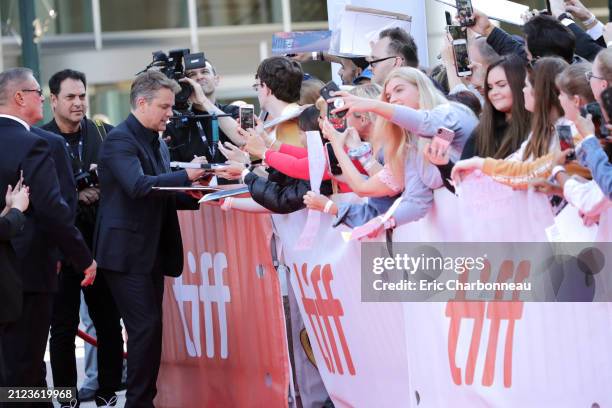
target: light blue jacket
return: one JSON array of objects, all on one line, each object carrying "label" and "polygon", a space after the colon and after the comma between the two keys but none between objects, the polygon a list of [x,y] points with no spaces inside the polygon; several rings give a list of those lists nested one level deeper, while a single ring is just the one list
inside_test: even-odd
[{"label": "light blue jacket", "polygon": [[585,166],[589,168],[595,181],[605,195],[610,199],[612,199],[612,166],[607,155],[600,145],[599,140],[595,137],[588,137],[582,142],[580,147],[578,150],[578,158],[583,166]]}]

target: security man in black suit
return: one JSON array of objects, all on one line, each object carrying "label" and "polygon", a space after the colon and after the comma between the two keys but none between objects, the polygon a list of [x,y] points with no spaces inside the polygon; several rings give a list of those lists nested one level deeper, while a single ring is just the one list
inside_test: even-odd
[{"label": "security man in black suit", "polygon": [[96,264],[80,233],[73,224],[73,213],[61,196],[55,165],[51,158],[48,142],[30,132],[30,125],[42,119],[42,89],[28,68],[14,68],[0,73],[0,191],[4,191],[9,184],[14,185],[23,171],[24,183],[30,187],[31,208],[26,212],[26,223],[22,232],[11,241],[17,256],[23,288],[23,307],[20,319],[6,325],[0,336],[0,386],[46,386],[44,367],[44,355],[50,322],[52,294],[57,288],[57,268],[55,248],[59,247],[65,261],[72,263],[77,270],[84,271],[85,277],[81,283],[86,286],[94,282],[96,271]]},{"label": "security man in black suit", "polygon": [[[9,202],[5,208],[8,212],[0,221],[0,240],[4,240],[0,247],[0,324],[16,320],[21,315],[22,293],[22,286],[16,263],[15,252],[9,239],[16,237],[25,224],[26,220],[24,213],[25,208],[20,211],[16,208],[9,209]],[[50,151],[57,170],[61,196],[66,202],[74,216],[76,209],[76,190],[66,149],[60,137],[51,133],[35,127],[31,127],[32,132],[46,140],[49,145]],[[62,257],[58,249],[55,253],[55,258],[58,262]],[[43,236],[35,237],[35,240],[45,240]]]},{"label": "security man in black suit", "polygon": [[[70,175],[77,179],[78,201],[76,225],[83,235],[89,247],[93,249],[93,237],[100,194],[98,186],[87,184],[87,174],[94,175],[96,170],[89,171],[98,163],[99,151],[107,132],[112,130],[112,126],[93,122],[84,116],[87,110],[86,85],[86,77],[82,72],[66,69],[53,74],[49,80],[52,107],[54,118],[42,127],[62,141],[62,145],[68,152],[70,159]],[[104,404],[113,398],[121,383],[123,356],[123,340],[121,332],[120,316],[104,277],[100,274],[93,285],[83,289],[84,298],[96,330],[97,342],[98,381],[99,387],[96,391],[95,399],[97,404]],[[70,264],[63,264],[59,276],[59,288],[54,300],[49,345],[54,387],[77,387],[77,374],[74,339],[77,333],[79,322],[79,311],[82,274],[74,270]]]},{"label": "security man in black suit", "polygon": [[[170,172],[167,148],[159,136],[172,114],[175,93],[181,88],[158,71],[148,71],[139,75],[132,84],[130,98],[132,111],[128,118],[109,133],[102,146],[99,167],[101,197],[98,220],[94,241],[94,252],[126,326],[128,337],[128,353],[126,407],[153,407],[153,400],[157,392],[156,382],[160,364],[162,337],[162,305],[165,276],[180,276],[183,268],[183,250],[177,212],[179,201],[174,195],[153,188],[187,186],[204,174],[201,169],[193,169]],[[189,209],[198,209],[197,201],[191,200]],[[195,162],[202,162],[205,158],[195,158]]]}]

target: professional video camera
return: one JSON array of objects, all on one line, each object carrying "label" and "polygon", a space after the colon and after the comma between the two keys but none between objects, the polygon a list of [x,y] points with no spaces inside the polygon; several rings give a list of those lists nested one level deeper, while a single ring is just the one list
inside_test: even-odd
[{"label": "professional video camera", "polygon": [[[170,79],[178,81],[180,79],[185,77],[185,70],[204,68],[206,62],[204,53],[196,53],[192,54],[189,49],[176,49],[168,51],[168,55],[161,51],[157,51],[153,52],[153,61],[147,66],[143,72],[153,68],[157,69]],[[175,96],[175,105],[173,109],[180,112],[186,112],[188,108],[188,99],[193,91],[190,83],[178,82],[181,87],[181,91]]]}]

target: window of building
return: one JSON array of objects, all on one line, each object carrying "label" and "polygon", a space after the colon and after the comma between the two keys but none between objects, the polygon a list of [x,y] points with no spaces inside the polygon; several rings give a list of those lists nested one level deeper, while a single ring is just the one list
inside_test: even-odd
[{"label": "window of building", "polygon": [[102,31],[119,31],[184,28],[188,27],[188,9],[186,0],[101,0],[100,2]]}]

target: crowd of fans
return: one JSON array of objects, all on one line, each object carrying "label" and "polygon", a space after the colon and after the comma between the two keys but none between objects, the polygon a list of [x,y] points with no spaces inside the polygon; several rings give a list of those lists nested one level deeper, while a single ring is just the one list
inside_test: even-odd
[{"label": "crowd of fans", "polygon": [[[425,217],[435,203],[438,191],[454,191],[468,173],[478,169],[498,182],[520,190],[531,188],[550,196],[550,212],[557,213],[567,205],[576,207],[587,225],[597,224],[609,209],[612,192],[611,139],[608,131],[612,105],[612,27],[603,25],[579,0],[565,0],[564,8],[527,15],[522,36],[510,35],[474,9],[474,25],[467,27],[470,76],[459,76],[450,38],[444,45],[438,66],[422,69],[414,39],[400,27],[381,30],[369,56],[349,58],[324,53],[269,57],[258,66],[253,86],[262,111],[253,128],[241,128],[238,104],[221,105],[214,96],[220,78],[210,60],[204,67],[187,71],[183,81],[193,88],[188,110],[197,116],[187,126],[167,125],[178,86],[157,71],[141,73],[132,85],[130,117],[115,128],[86,118],[86,80],[83,74],[69,69],[55,74],[49,82],[54,119],[40,130],[31,125],[42,119],[42,92],[30,71],[18,68],[0,73],[0,132],[22,138],[19,149],[12,149],[13,137],[5,137],[0,167],[0,209],[0,265],[6,271],[0,278],[0,334],[0,386],[44,386],[45,372],[40,369],[47,335],[51,327],[51,361],[55,386],[76,387],[73,337],[77,329],[81,285],[99,338],[99,387],[90,397],[99,405],[113,405],[121,382],[122,344],[120,318],[128,331],[127,406],[152,406],[161,354],[161,304],[164,275],[176,276],[182,269],[182,253],[175,209],[197,209],[192,197],[156,191],[157,187],[182,187],[211,180],[200,168],[170,172],[169,161],[226,163],[215,172],[219,185],[239,181],[247,186],[251,197],[229,197],[211,204],[227,210],[285,214],[308,208],[332,215],[336,226],[369,226],[369,237]],[[339,75],[345,87],[326,100],[319,94],[325,83],[304,73],[301,63],[313,59],[340,63]],[[319,131],[328,163],[320,189],[311,188],[308,138],[312,131]],[[351,192],[366,199],[358,203],[336,200],[336,194]],[[338,130],[328,117],[344,117],[346,129]],[[400,202],[390,218],[381,217],[400,198]],[[34,273],[47,274],[45,278],[29,280]]]},{"label": "crowd of fans", "polygon": [[[600,218],[587,207],[594,205],[576,192],[601,199],[596,206],[600,212],[605,210],[609,188],[607,175],[609,102],[605,98],[612,72],[612,54],[606,45],[612,29],[598,21],[581,2],[565,1],[565,9],[531,13],[527,15],[522,37],[508,34],[478,10],[474,11],[475,24],[467,29],[472,76],[458,77],[450,39],[442,49],[440,64],[427,71],[419,67],[416,45],[409,34],[398,28],[383,30],[368,59],[372,73],[371,84],[354,86],[350,91],[338,91],[331,100],[312,99],[314,106],[302,114],[312,116],[310,109],[318,110],[319,119],[317,124],[324,142],[330,142],[342,173],[335,175],[326,170],[322,192],[302,194],[309,179],[307,152],[304,136],[299,147],[265,130],[260,122],[255,129],[238,130],[243,139],[239,150],[248,154],[228,154],[230,167],[219,172],[222,177],[240,179],[249,186],[252,198],[227,198],[220,208],[260,212],[289,213],[306,207],[334,215],[336,223],[354,227],[370,223],[373,236],[402,224],[416,221],[426,215],[432,205],[435,189],[446,188],[453,192],[466,174],[476,169],[515,189],[534,188],[551,196],[551,211],[557,213],[568,203],[577,206],[581,214],[590,214],[584,222],[592,223]],[[335,203],[329,193],[328,179],[334,192],[352,192],[368,200],[361,204]],[[327,119],[329,108],[334,114],[346,112],[348,130],[338,132]],[[341,79],[347,85],[347,59],[323,54],[321,59],[342,62]],[[403,199],[392,217],[383,223],[382,216],[399,195]],[[450,143],[442,143],[436,136],[441,129],[452,132]],[[261,167],[246,169],[244,165],[261,158],[267,172],[260,172]],[[558,138],[561,131],[571,134],[570,149]],[[278,85],[269,86],[265,77],[257,77],[274,97]],[[291,64],[282,57],[275,57],[261,64]],[[305,61],[310,55],[301,55],[294,59]],[[302,188],[298,190],[291,188],[298,180]],[[297,102],[297,96],[284,102]]]}]

